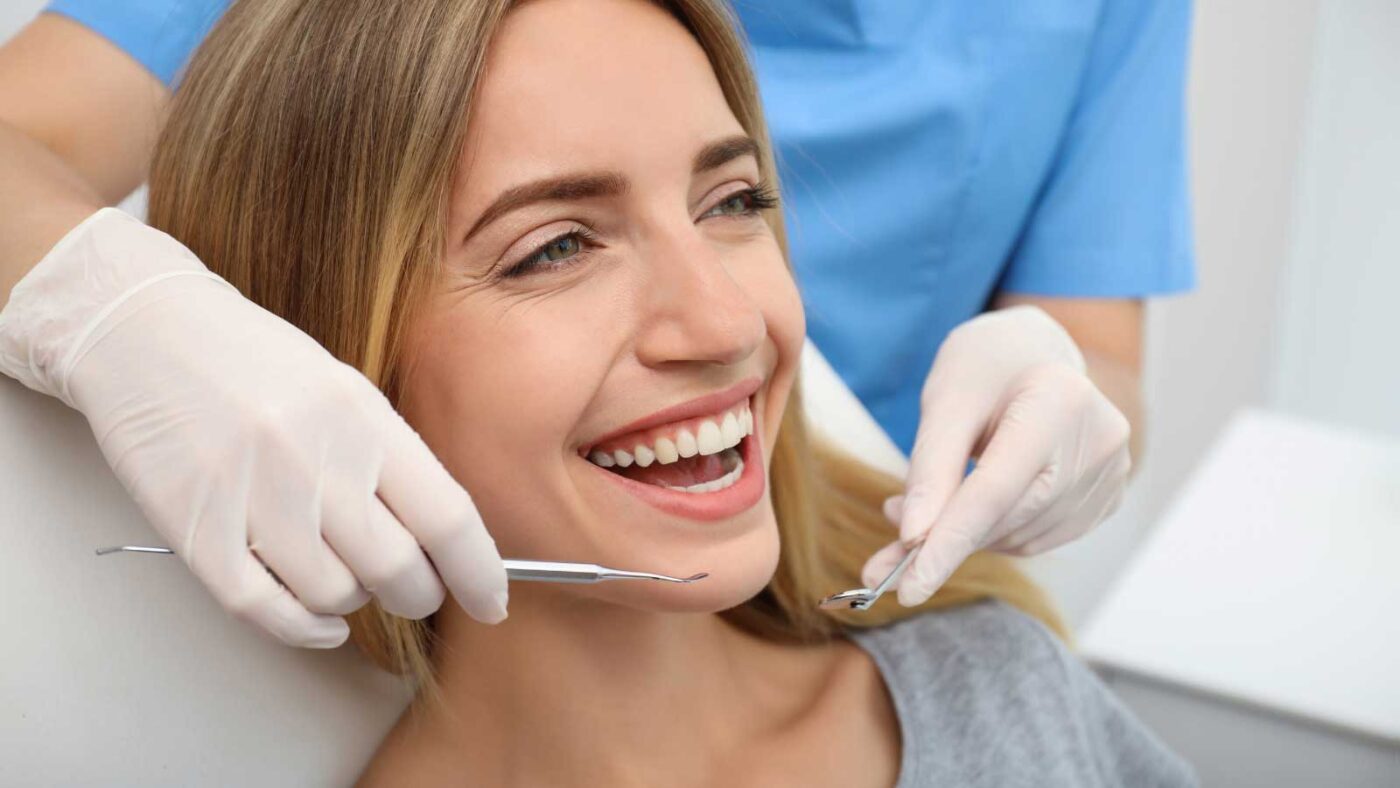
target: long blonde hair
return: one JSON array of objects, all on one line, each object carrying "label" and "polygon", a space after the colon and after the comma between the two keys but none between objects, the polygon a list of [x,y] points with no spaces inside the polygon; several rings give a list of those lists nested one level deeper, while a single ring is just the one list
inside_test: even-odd
[{"label": "long blonde hair", "polygon": [[[340,359],[358,368],[396,403],[401,393],[405,319],[432,285],[444,247],[445,210],[488,43],[513,0],[242,0],[234,4],[198,51],[175,97],[156,151],[150,182],[149,221],[187,244],[205,263],[256,302],[307,332]],[[882,515],[881,503],[903,485],[808,432],[795,386],[772,454],[771,487],[782,551],[774,577],[760,595],[720,615],[750,633],[777,640],[819,643],[849,628],[878,626],[916,613],[990,597],[1000,598],[1064,632],[1043,595],[1002,555],[974,554],[925,605],[906,609],[890,600],[865,612],[819,610],[818,597],[858,585],[864,561],[898,534]],[[722,0],[670,0],[661,4],[687,27],[706,52],[738,123],[760,144],[762,177],[778,182],[758,93],[736,22]],[[372,603],[351,616],[352,640],[382,668],[431,686],[432,624],[393,617]],[[766,215],[787,256],[781,212]]]}]

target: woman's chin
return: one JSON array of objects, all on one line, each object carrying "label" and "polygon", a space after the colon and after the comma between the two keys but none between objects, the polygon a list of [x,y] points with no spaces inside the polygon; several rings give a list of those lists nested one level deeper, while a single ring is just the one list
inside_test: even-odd
[{"label": "woman's chin", "polygon": [[707,548],[691,549],[687,554],[644,557],[633,554],[617,558],[615,563],[599,562],[616,567],[665,574],[682,578],[703,572],[708,576],[688,583],[640,580],[614,580],[576,588],[588,596],[634,609],[658,612],[719,612],[742,604],[762,591],[774,576],[779,558],[779,540],[775,522],[771,527],[748,533],[744,538]]}]

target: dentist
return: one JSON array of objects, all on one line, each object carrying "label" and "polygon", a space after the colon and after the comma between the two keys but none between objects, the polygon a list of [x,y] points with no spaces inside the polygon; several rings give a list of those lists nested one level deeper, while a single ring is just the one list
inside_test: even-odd
[{"label": "dentist", "polygon": [[[885,505],[899,537],[869,560],[864,580],[872,585],[921,540],[922,551],[898,586],[900,603],[919,604],[972,552],[983,547],[1028,556],[1085,534],[1119,504],[1140,440],[1143,298],[1195,286],[1183,136],[1183,92],[1190,0],[1067,0],[1051,3],[960,3],[937,0],[733,0],[751,42],[782,171],[794,265],[806,300],[809,335],[912,462],[905,493]],[[294,646],[332,647],[346,640],[345,615],[376,596],[388,612],[419,619],[438,609],[449,590],[473,619],[494,624],[506,616],[507,582],[499,555],[472,502],[373,384],[294,327],[238,295],[176,241],[111,208],[142,182],[178,70],[229,3],[225,0],[56,0],[0,53],[0,371],[83,412],[118,477],[154,526],[226,608]]]}]

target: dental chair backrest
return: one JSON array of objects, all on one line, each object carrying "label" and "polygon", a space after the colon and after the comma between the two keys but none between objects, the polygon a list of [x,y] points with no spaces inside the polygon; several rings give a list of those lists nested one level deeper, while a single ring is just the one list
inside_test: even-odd
[{"label": "dental chair backrest", "polygon": [[[410,698],[397,680],[375,668],[349,645],[333,651],[298,650],[280,645],[226,614],[176,556],[127,553],[97,557],[96,548],[122,544],[163,544],[113,476],[81,415],[8,379],[0,378],[0,738],[0,785],[351,785]],[[840,430],[843,444],[874,463],[900,473],[903,457],[809,344],[803,360],[808,409],[816,423]]]},{"label": "dental chair backrest", "polygon": [[96,557],[95,548],[121,544],[164,545],[109,470],[83,417],[60,403],[0,377],[0,622],[0,785],[350,785],[407,702],[408,694],[349,647],[328,651],[297,650],[280,645],[227,615],[176,556],[126,553]]}]

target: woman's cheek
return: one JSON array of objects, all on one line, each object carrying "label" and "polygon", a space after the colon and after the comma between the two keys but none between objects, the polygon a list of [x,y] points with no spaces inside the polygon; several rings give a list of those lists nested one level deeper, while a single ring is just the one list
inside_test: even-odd
[{"label": "woman's cheek", "polygon": [[805,336],[805,315],[797,285],[775,244],[772,254],[765,260],[751,269],[754,273],[753,282],[747,289],[751,296],[758,303],[768,327],[768,331],[778,346],[780,365],[797,363]]},{"label": "woman's cheek", "polygon": [[756,301],[763,314],[776,354],[765,410],[765,449],[771,461],[774,439],[781,424],[790,392],[797,377],[805,334],[805,314],[796,283],[775,243],[773,251],[767,259],[755,262],[749,293]]}]

